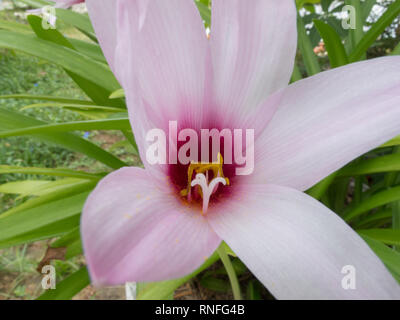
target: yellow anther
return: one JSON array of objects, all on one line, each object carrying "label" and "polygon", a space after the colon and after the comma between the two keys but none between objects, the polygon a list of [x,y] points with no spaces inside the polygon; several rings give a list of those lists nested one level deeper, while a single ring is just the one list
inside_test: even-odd
[{"label": "yellow anther", "polygon": [[[189,195],[191,189],[191,185],[193,174],[196,176],[196,174],[201,173],[205,174],[209,171],[213,171],[213,178],[219,177],[225,179],[226,185],[230,185],[229,179],[224,176],[223,169],[223,158],[221,154],[222,153],[218,153],[217,160],[216,162],[208,163],[203,163],[191,162],[188,168],[188,177],[187,188],[180,191],[181,196],[185,197]],[[202,195],[201,192],[200,190],[200,195]]]}]

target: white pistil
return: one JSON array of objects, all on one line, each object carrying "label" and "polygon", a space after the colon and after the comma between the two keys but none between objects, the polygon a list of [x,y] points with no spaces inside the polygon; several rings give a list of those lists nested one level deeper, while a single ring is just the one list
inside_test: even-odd
[{"label": "white pistil", "polygon": [[193,181],[192,179],[191,186],[193,187],[197,185],[198,185],[202,188],[203,198],[203,205],[202,214],[206,214],[208,208],[209,202],[209,200],[215,189],[218,184],[221,183],[224,185],[227,183],[225,179],[220,177],[214,178],[208,185],[206,176],[202,173],[198,173]]}]

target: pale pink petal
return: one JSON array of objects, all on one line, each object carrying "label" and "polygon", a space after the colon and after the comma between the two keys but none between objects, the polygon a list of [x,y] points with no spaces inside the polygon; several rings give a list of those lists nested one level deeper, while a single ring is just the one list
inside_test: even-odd
[{"label": "pale pink petal", "polygon": [[99,285],[113,285],[131,281],[149,282],[158,281],[181,277],[193,271],[203,263],[208,256],[218,247],[220,240],[200,214],[194,213],[180,203],[178,199],[170,193],[171,188],[166,181],[156,181],[145,169],[135,168],[124,168],[111,174],[104,178],[89,197],[84,207],[81,228],[84,251],[90,274],[93,283]]},{"label": "pale pink petal", "polygon": [[118,67],[122,69],[120,73],[125,72],[122,82],[128,97],[134,94],[140,95],[143,101],[142,107],[135,104],[128,104],[128,108],[134,122],[135,113],[146,111],[159,128],[165,129],[168,125],[168,120],[178,120],[183,124],[201,125],[207,98],[206,91],[206,86],[211,75],[210,52],[204,27],[198,11],[193,1],[172,0],[168,1],[159,0],[145,1],[119,1],[118,28],[117,32],[118,44],[116,56]]},{"label": "pale pink petal", "polygon": [[[117,2],[119,1],[113,0],[114,1],[106,0],[87,0],[86,4],[90,18],[100,45],[106,58],[108,63],[115,74],[115,53],[117,43]],[[118,74],[114,75],[118,78]]]},{"label": "pale pink petal", "polygon": [[210,50],[204,27],[197,9],[193,1],[172,0],[168,1],[156,0],[152,1],[144,0],[136,1],[117,1],[117,48],[115,52],[115,71],[121,83],[125,90],[129,114],[141,157],[147,170],[157,171],[165,169],[147,163],[145,155],[147,148],[152,142],[146,141],[146,134],[152,129],[158,128],[167,133],[169,121],[178,121],[179,129],[186,128],[201,128],[206,115],[213,117],[207,111],[211,109],[209,88],[211,73]]},{"label": "pale pink petal", "polygon": [[322,179],[364,153],[384,143],[400,133],[400,56],[375,59],[350,65],[325,72],[290,85],[283,94],[280,106],[262,136],[256,143],[256,162],[254,178],[259,182],[282,185],[302,190],[306,190]]},{"label": "pale pink petal", "polygon": [[[339,217],[314,199],[296,190],[284,187],[251,184],[241,187],[240,200],[234,200],[209,214],[209,222],[216,232],[233,250],[255,275],[277,299],[400,299],[400,287],[382,263],[362,239]],[[345,266],[353,266],[355,270],[355,289],[343,289],[342,280],[346,286],[346,274],[341,272]]]},{"label": "pale pink petal", "polygon": [[296,19],[296,8],[293,0],[281,0],[277,1],[259,0],[248,1],[238,0],[219,0],[212,2],[212,20],[210,41],[214,71],[214,85],[217,104],[228,110],[233,108],[239,113],[245,115],[247,111],[257,107],[271,94],[287,86],[293,70],[297,42]]}]

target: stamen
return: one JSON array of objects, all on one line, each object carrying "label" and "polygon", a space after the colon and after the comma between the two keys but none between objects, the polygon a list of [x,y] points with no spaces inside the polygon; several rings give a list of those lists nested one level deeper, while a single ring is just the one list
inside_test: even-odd
[{"label": "stamen", "polygon": [[203,197],[203,202],[202,215],[206,214],[207,210],[208,210],[209,200],[214,191],[214,190],[219,183],[226,185],[227,181],[223,178],[220,177],[214,178],[208,185],[206,176],[202,173],[198,173],[200,174],[197,174],[195,179],[191,182],[191,186],[193,187],[197,185],[201,186]]},{"label": "stamen", "polygon": [[217,162],[209,163],[199,163],[193,162],[189,165],[188,172],[188,179],[187,188],[181,191],[181,195],[184,196],[190,197],[191,185],[192,178],[194,173],[198,174],[199,173],[205,173],[207,174],[210,169],[213,173],[213,178],[220,177],[221,177],[226,180],[227,185],[229,185],[230,184],[229,179],[224,176],[223,169],[223,158],[222,156],[219,152]]},{"label": "stamen", "polygon": [[[209,202],[211,195],[216,192],[220,182],[224,185],[230,185],[229,179],[224,176],[223,169],[223,157],[219,152],[217,162],[209,163],[197,163],[193,162],[189,165],[188,172],[188,183],[186,189],[181,190],[180,195],[187,198],[188,202],[192,202],[192,188],[196,186],[202,187],[199,190],[195,191],[196,195],[200,195],[203,200],[203,207],[202,214],[206,213],[208,208]],[[212,181],[208,185],[209,175],[209,171],[212,171]],[[196,175],[194,180],[192,182],[193,174]]]}]

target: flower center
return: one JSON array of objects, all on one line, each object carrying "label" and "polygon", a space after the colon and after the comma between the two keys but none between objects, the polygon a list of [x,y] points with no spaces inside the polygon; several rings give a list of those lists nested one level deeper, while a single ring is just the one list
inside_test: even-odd
[{"label": "flower center", "polygon": [[[180,195],[187,198],[188,202],[191,202],[193,197],[199,195],[203,200],[202,215],[206,214],[211,196],[217,191],[220,183],[225,186],[230,184],[229,179],[224,176],[223,169],[223,157],[219,152],[218,156],[217,161],[212,163],[197,163],[193,162],[189,165],[188,170],[188,181],[186,189],[181,190]],[[193,174],[195,176],[193,179]]]}]

